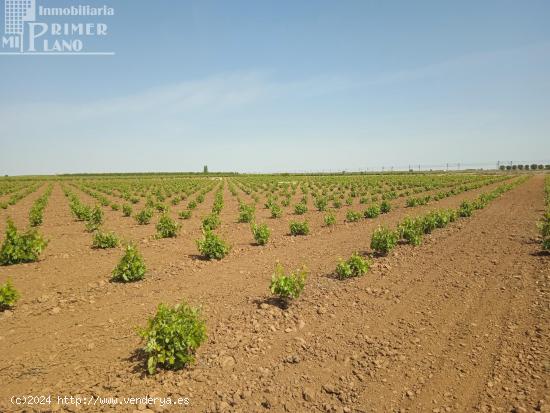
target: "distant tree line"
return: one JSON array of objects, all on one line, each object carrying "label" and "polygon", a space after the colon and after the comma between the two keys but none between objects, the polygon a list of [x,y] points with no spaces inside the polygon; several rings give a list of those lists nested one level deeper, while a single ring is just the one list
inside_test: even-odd
[{"label": "distant tree line", "polygon": [[533,164],[529,165],[529,164],[524,165],[520,164],[519,165],[513,164],[511,165],[500,165],[500,170],[504,171],[505,170],[509,170],[507,171],[514,170],[550,170],[550,165],[548,164],[544,165],[540,164]]}]

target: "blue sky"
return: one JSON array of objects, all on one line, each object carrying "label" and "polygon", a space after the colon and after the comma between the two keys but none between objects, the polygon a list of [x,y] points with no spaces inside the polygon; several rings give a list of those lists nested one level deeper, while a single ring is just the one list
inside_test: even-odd
[{"label": "blue sky", "polygon": [[[117,15],[107,18],[110,33],[99,47],[117,52],[115,56],[0,56],[0,174],[56,173],[61,172],[179,171],[199,170],[207,163],[211,170],[264,171],[299,171],[376,169],[413,164],[434,165],[449,163],[471,164],[513,160],[550,162],[550,2],[546,1],[287,1],[81,1],[76,4],[112,5]],[[37,0],[40,6],[70,5],[69,0]]]}]

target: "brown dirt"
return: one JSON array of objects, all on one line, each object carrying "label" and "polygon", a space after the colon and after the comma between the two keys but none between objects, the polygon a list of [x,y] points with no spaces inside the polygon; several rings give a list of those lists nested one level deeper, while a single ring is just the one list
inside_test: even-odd
[{"label": "brown dirt", "polygon": [[[219,262],[197,261],[194,240],[200,235],[199,218],[208,212],[214,195],[210,193],[176,240],[153,240],[154,225],[140,226],[119,212],[107,211],[106,228],[138,241],[149,268],[148,279],[130,286],[108,283],[108,278],[122,251],[91,251],[91,236],[83,231],[84,224],[74,222],[59,185],[54,186],[41,231],[51,240],[41,262],[0,268],[1,282],[9,275],[23,296],[15,310],[0,316],[0,411],[48,411],[48,407],[17,407],[8,402],[12,395],[31,395],[123,397],[153,395],[160,397],[189,397],[190,406],[167,408],[163,411],[294,412],[389,412],[550,411],[549,256],[538,254],[536,222],[543,213],[543,178],[537,175],[468,218],[431,234],[420,247],[400,246],[387,258],[377,258],[373,271],[358,280],[338,281],[331,276],[338,258],[367,251],[372,230],[381,222],[394,226],[405,214],[417,215],[438,207],[454,206],[488,188],[483,188],[413,209],[400,208],[378,219],[338,225],[333,229],[321,227],[322,213],[308,212],[314,232],[308,237],[292,238],[285,234],[291,216],[271,221],[264,211],[259,216],[274,229],[273,243],[265,247],[252,246],[248,224],[236,224],[237,202],[226,189],[222,231],[234,246],[231,255]],[[197,364],[185,370],[146,376],[137,350],[142,344],[135,331],[153,314],[159,302],[176,303],[182,298],[202,306],[209,333],[208,342],[199,349]],[[311,272],[304,295],[286,311],[267,301],[267,286],[277,259],[289,268],[306,264]],[[146,405],[57,406],[49,408],[72,411],[147,411]],[[14,207],[17,222],[22,223],[31,204],[45,190],[44,186]],[[92,199],[79,191],[81,200],[92,203]],[[162,411],[157,404],[149,409]]]}]

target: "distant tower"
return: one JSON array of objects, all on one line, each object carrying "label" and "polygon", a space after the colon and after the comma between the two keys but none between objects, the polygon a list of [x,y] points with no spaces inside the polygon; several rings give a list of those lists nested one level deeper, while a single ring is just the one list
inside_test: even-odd
[{"label": "distant tower", "polygon": [[208,174],[208,166],[206,165],[204,165],[203,169],[203,173],[206,174]]}]

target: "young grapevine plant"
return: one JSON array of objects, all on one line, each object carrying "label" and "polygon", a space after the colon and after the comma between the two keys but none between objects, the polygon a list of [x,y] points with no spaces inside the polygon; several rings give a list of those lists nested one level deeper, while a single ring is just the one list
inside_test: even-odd
[{"label": "young grapevine plant", "polygon": [[150,223],[153,216],[153,210],[150,208],[146,207],[138,213],[135,217],[138,224],[142,225],[146,225]]},{"label": "young grapevine plant", "polygon": [[8,219],[7,224],[5,240],[0,248],[0,265],[9,265],[23,263],[34,262],[38,260],[40,255],[49,242],[43,238],[36,230],[32,229],[24,233],[19,233],[15,225],[11,219]]},{"label": "young grapevine plant", "polygon": [[208,231],[214,230],[218,228],[221,224],[221,220],[218,214],[212,213],[203,218],[202,222],[202,226],[203,230]]},{"label": "young grapevine plant", "polygon": [[327,227],[333,226],[336,222],[336,217],[333,212],[328,212],[324,217],[324,222]]},{"label": "young grapevine plant", "polygon": [[118,237],[112,232],[107,233],[107,232],[96,231],[93,237],[92,248],[97,249],[105,249],[114,248],[119,246],[120,242]]},{"label": "young grapevine plant", "polygon": [[278,204],[274,203],[270,206],[271,216],[273,218],[280,218],[282,215],[282,210],[280,206]]},{"label": "young grapevine plant", "polygon": [[156,226],[157,232],[157,238],[172,238],[177,236],[180,229],[179,224],[173,219],[168,216],[168,214],[163,214],[160,219]]},{"label": "young grapevine plant", "polygon": [[276,266],[274,275],[272,277],[270,288],[271,293],[277,296],[282,301],[287,302],[290,300],[298,298],[305,288],[305,284],[308,274],[308,270],[304,267],[286,275],[284,269],[279,262]]},{"label": "young grapevine plant", "polygon": [[292,221],[289,225],[291,235],[295,236],[302,235],[308,235],[310,230],[309,229],[309,225],[307,221],[301,221],[303,222],[296,221]]},{"label": "young grapevine plant", "polygon": [[178,216],[182,219],[187,220],[191,218],[192,214],[192,210],[183,210],[179,212]]},{"label": "young grapevine plant", "polygon": [[381,212],[381,210],[380,206],[376,205],[370,205],[364,212],[364,217],[367,218],[375,218],[379,216]]},{"label": "young grapevine plant", "polygon": [[357,222],[362,218],[362,214],[360,212],[349,210],[351,211],[347,211],[346,216],[346,221],[349,222]]},{"label": "young grapevine plant", "polygon": [[230,246],[224,241],[219,237],[211,231],[204,231],[204,235],[203,238],[196,241],[198,250],[206,259],[210,260],[214,259],[219,260],[225,257],[230,251]]},{"label": "young grapevine plant", "polygon": [[155,316],[149,320],[147,327],[139,332],[145,343],[144,351],[147,355],[147,370],[149,374],[154,374],[159,366],[169,369],[180,369],[194,362],[196,350],[207,338],[205,321],[201,318],[199,309],[191,307],[184,302],[173,307],[163,304],[159,305]]},{"label": "young grapevine plant", "polygon": [[131,205],[126,203],[122,206],[123,217],[129,217],[132,215],[133,209]]},{"label": "young grapevine plant", "polygon": [[103,222],[104,218],[104,215],[102,210],[100,206],[98,205],[97,205],[91,210],[86,223],[86,229],[88,232],[92,232],[97,230]]},{"label": "young grapevine plant", "polygon": [[388,228],[384,227],[378,227],[373,234],[371,240],[371,248],[377,253],[383,255],[387,255],[396,245],[399,239],[399,235],[397,231],[393,231]]},{"label": "young grapevine plant", "polygon": [[20,296],[18,292],[12,284],[9,278],[6,283],[0,285],[0,311],[4,311],[13,307],[19,298]]},{"label": "young grapevine plant", "polygon": [[308,210],[307,206],[305,203],[299,202],[301,203],[296,204],[294,208],[294,211],[296,215],[301,215],[305,214]]},{"label": "young grapevine plant", "polygon": [[344,279],[354,277],[362,276],[370,269],[371,263],[370,261],[365,259],[355,252],[348,260],[340,260],[336,268],[336,273],[339,279]]},{"label": "young grapevine plant", "polygon": [[116,282],[122,282],[124,283],[138,281],[144,278],[146,271],[146,266],[142,257],[138,250],[133,244],[129,244],[126,249],[124,254],[120,261],[113,271],[111,279]]},{"label": "young grapevine plant", "polygon": [[251,229],[255,240],[258,245],[266,245],[269,239],[270,235],[270,230],[266,224],[252,224]]},{"label": "young grapevine plant", "polygon": [[249,223],[253,221],[254,219],[255,213],[255,209],[254,205],[249,205],[242,203],[241,203],[239,207],[239,217],[238,222],[243,223]]}]

